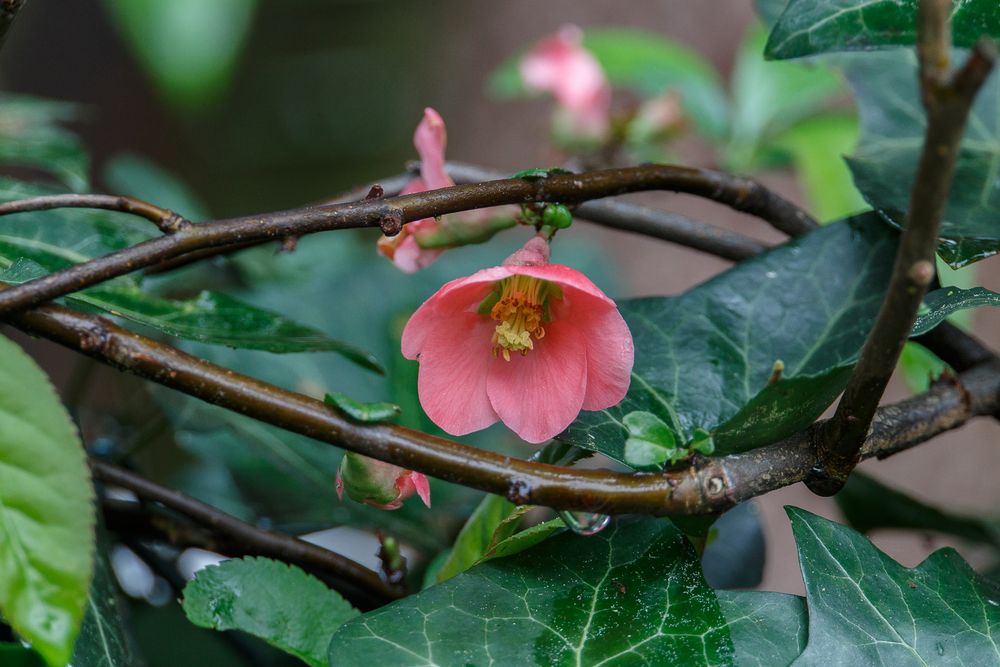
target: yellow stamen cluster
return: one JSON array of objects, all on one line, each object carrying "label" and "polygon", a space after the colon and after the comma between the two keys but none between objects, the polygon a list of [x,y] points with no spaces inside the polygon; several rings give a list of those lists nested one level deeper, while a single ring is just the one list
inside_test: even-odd
[{"label": "yellow stamen cluster", "polygon": [[501,355],[509,363],[511,351],[525,355],[534,348],[534,341],[544,337],[545,331],[542,323],[545,312],[545,299],[547,291],[544,281],[521,275],[503,279],[498,285],[500,289],[499,298],[490,310],[491,318],[499,322],[492,337],[492,349],[495,357]]}]

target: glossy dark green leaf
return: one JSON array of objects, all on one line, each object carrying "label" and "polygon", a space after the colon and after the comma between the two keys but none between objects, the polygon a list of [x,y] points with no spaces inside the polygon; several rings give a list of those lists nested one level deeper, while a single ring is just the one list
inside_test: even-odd
[{"label": "glossy dark green leaf", "polygon": [[881,483],[877,480],[862,473],[854,472],[844,488],[835,498],[848,523],[863,534],[879,528],[932,531],[956,536],[966,540],[1000,546],[1000,532],[990,521],[949,512],[929,505]]},{"label": "glossy dark green leaf", "polygon": [[796,508],[788,507],[806,589],[809,617],[808,644],[796,665],[983,665],[1000,663],[1000,650],[994,638],[1000,628],[1000,588],[977,575],[953,549],[940,549],[915,568],[906,569],[877,549],[858,532]]},{"label": "glossy dark green leaf", "polygon": [[123,625],[114,575],[107,560],[102,554],[95,559],[94,575],[87,601],[87,607],[71,660],[72,667],[131,667],[138,662],[130,647]]},{"label": "glossy dark green leaf", "polygon": [[[834,224],[754,258],[677,297],[636,299],[618,302],[632,333],[636,352],[631,386],[623,403],[602,412],[584,413],[559,439],[623,460],[626,431],[621,422],[625,414],[637,410],[655,413],[687,442],[697,427],[713,432],[717,453],[727,453],[747,449],[783,437],[811,423],[838,395],[878,308],[895,253],[896,235],[872,214]],[[781,381],[768,385],[775,360],[783,360],[785,368]]]},{"label": "glossy dark green leaf", "polygon": [[762,153],[798,123],[815,116],[831,103],[844,87],[841,80],[833,71],[819,63],[807,65],[796,63],[766,62],[761,54],[767,36],[759,26],[752,26],[746,34],[740,47],[732,76],[732,106],[729,138],[724,148],[724,160],[731,169],[744,171],[753,168],[759,168],[762,162]]},{"label": "glossy dark green leaf", "polygon": [[[910,193],[925,134],[925,115],[918,93],[915,56],[909,50],[840,58],[857,100],[862,122],[862,134],[856,152],[848,160],[856,185],[869,203],[895,225],[902,226],[909,205]],[[1000,114],[1000,76],[995,71],[981,89],[969,118],[957,161],[955,175],[941,227],[939,253],[954,269],[1000,252],[1000,225],[997,221],[1000,204],[1000,126],[996,121]]]},{"label": "glossy dark green leaf", "polygon": [[996,307],[1000,306],[1000,294],[981,287],[966,289],[954,287],[948,287],[935,290],[927,294],[919,311],[913,330],[913,335],[919,335],[932,329],[943,321],[950,315],[960,310],[985,306]]},{"label": "glossy dark green leaf", "polygon": [[666,520],[647,519],[630,524],[619,523],[590,538],[564,533],[516,556],[490,561],[409,598],[367,614],[340,627],[330,642],[329,664],[340,666],[414,664],[452,665],[609,664],[730,664],[734,650],[718,600],[701,576],[696,555],[685,537]]},{"label": "glossy dark green leaf", "polygon": [[83,449],[76,428],[47,377],[17,345],[0,336],[0,583],[0,615],[53,667],[64,667],[70,658],[84,612],[93,569],[94,533],[93,491]]},{"label": "glossy dark green leaf", "polygon": [[798,596],[776,593],[749,591],[717,591],[717,597],[730,632],[735,651],[735,658],[732,664],[738,667],[784,667],[791,664],[801,653],[806,646],[808,622],[805,601]]},{"label": "glossy dark green leaf", "polygon": [[377,423],[394,420],[399,416],[401,411],[399,406],[391,403],[381,402],[374,402],[368,403],[358,401],[339,391],[325,394],[324,402],[344,414],[351,420],[366,423]]},{"label": "glossy dark green leaf", "polygon": [[33,167],[49,172],[74,191],[83,191],[89,188],[89,158],[82,144],[76,135],[61,127],[58,123],[75,120],[79,115],[79,107],[75,104],[19,95],[5,95],[0,98],[0,164]]},{"label": "glossy dark green leaf", "polygon": [[231,560],[201,570],[183,590],[183,608],[189,620],[196,625],[217,630],[239,630],[255,636],[315,667],[325,667],[327,647],[331,636],[341,625],[360,614],[342,597],[315,578],[296,567],[264,558],[244,558]]},{"label": "glossy dark green leaf", "polygon": [[[765,52],[768,58],[787,59],[828,52],[882,49],[915,44],[918,0],[790,0],[772,31]],[[1000,17],[995,0],[960,0],[951,14],[953,40],[956,46],[971,47],[983,36],[1000,37]]]},{"label": "glossy dark green leaf", "polygon": [[[678,93],[684,110],[706,134],[717,137],[724,135],[727,123],[726,113],[727,107],[726,97],[716,70],[697,52],[653,33],[615,28],[590,28],[585,31],[584,45],[598,60],[612,85],[632,90],[645,97],[654,97],[669,92]],[[518,68],[523,52],[507,60],[494,72],[489,81],[489,91],[497,97],[521,97],[529,94],[522,81]]]},{"label": "glossy dark green leaf", "polygon": [[[624,449],[628,434],[623,417],[634,410],[652,412],[683,437],[678,440],[690,443],[698,428],[712,433],[716,453],[743,451],[776,441],[810,425],[840,394],[878,311],[894,258],[897,235],[871,213],[836,223],[745,262],[678,297],[630,299],[618,303],[632,333],[636,351],[631,386],[623,402],[602,412],[584,412],[558,439],[627,463]],[[928,295],[913,333],[928,331],[954,309],[996,303],[998,296],[984,289],[945,288]],[[781,360],[784,369],[779,380],[771,383],[774,362]]]}]

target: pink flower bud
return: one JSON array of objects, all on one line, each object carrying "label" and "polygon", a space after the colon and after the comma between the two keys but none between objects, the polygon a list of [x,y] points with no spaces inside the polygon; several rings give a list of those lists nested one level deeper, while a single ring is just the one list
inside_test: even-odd
[{"label": "pink flower bud", "polygon": [[344,456],[336,476],[336,493],[341,500],[345,491],[352,500],[385,510],[399,509],[405,499],[416,493],[428,508],[430,506],[430,490],[428,480],[425,475],[348,451]]}]

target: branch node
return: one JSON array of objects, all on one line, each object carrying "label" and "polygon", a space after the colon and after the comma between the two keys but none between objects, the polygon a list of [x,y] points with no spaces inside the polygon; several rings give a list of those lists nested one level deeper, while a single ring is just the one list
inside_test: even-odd
[{"label": "branch node", "polygon": [[390,237],[398,235],[402,229],[404,219],[404,215],[402,210],[398,208],[389,208],[381,217],[379,223],[382,232],[385,236]]}]

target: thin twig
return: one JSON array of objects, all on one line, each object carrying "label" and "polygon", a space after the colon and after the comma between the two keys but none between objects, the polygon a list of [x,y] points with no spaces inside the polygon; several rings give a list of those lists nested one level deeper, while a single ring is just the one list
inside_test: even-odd
[{"label": "thin twig", "polygon": [[102,209],[132,214],[146,219],[154,223],[162,233],[171,234],[192,224],[189,220],[169,210],[141,200],[126,196],[93,194],[59,194],[12,201],[0,204],[0,216],[18,213],[66,208]]},{"label": "thin twig", "polygon": [[952,181],[958,152],[968,115],[980,87],[987,77],[997,56],[991,44],[979,43],[962,68],[949,78],[948,65],[951,44],[948,21],[952,7],[952,0],[921,0],[919,15],[918,51],[920,58],[920,80],[928,121],[925,141],[916,174],[905,224],[886,296],[834,416],[823,430],[819,443],[817,470],[809,482],[810,489],[821,495],[832,495],[841,488],[859,459],[860,451],[879,402],[889,381],[927,289],[934,276],[934,258],[938,241],[938,233]]},{"label": "thin twig", "polygon": [[807,215],[792,204],[754,181],[708,170],[665,165],[648,165],[637,167],[605,170],[576,174],[560,174],[542,178],[521,178],[463,185],[383,199],[372,199],[331,206],[300,209],[188,226],[171,235],[152,239],[120,251],[79,264],[0,292],[0,315],[31,307],[108,280],[198,250],[266,240],[274,240],[337,229],[396,226],[403,223],[465,210],[536,201],[550,201],[574,204],[588,200],[647,190],[666,190],[689,193],[708,198],[744,212],[773,220],[781,220],[786,227],[798,229],[809,220]]},{"label": "thin twig", "polygon": [[290,535],[256,527],[186,495],[159,485],[130,471],[92,458],[89,465],[95,477],[105,483],[132,491],[141,499],[159,503],[209,529],[214,534],[241,545],[245,552],[280,559],[286,562],[318,569],[363,590],[372,592],[384,599],[399,599],[404,593],[403,589],[382,580],[379,574],[341,555]]},{"label": "thin twig", "polygon": [[[28,333],[42,336],[115,367],[250,417],[308,437],[446,480],[507,497],[511,502],[612,514],[639,513],[656,515],[717,513],[736,503],[804,479],[814,465],[815,428],[781,442],[743,454],[699,460],[689,468],[656,474],[635,474],[569,468],[519,460],[397,426],[357,424],[346,420],[321,402],[228,370],[121,328],[104,319],[56,306],[42,306],[12,317],[12,324]],[[941,384],[905,403],[880,410],[862,456],[877,456],[905,449],[960,425],[975,416],[996,414],[1000,408],[1000,369],[993,363],[967,371],[955,384]]]},{"label": "thin twig", "polygon": [[[765,250],[766,246],[756,239],[709,224],[696,221],[681,215],[614,199],[584,202],[573,210],[573,216],[599,225],[661,239],[736,262],[747,259]],[[777,228],[793,229],[793,236],[809,231],[816,226],[810,217],[801,209],[790,211],[789,206],[778,206],[768,220]],[[445,166],[448,174],[458,183],[473,183],[504,178],[501,172],[460,162],[448,162]]]}]

